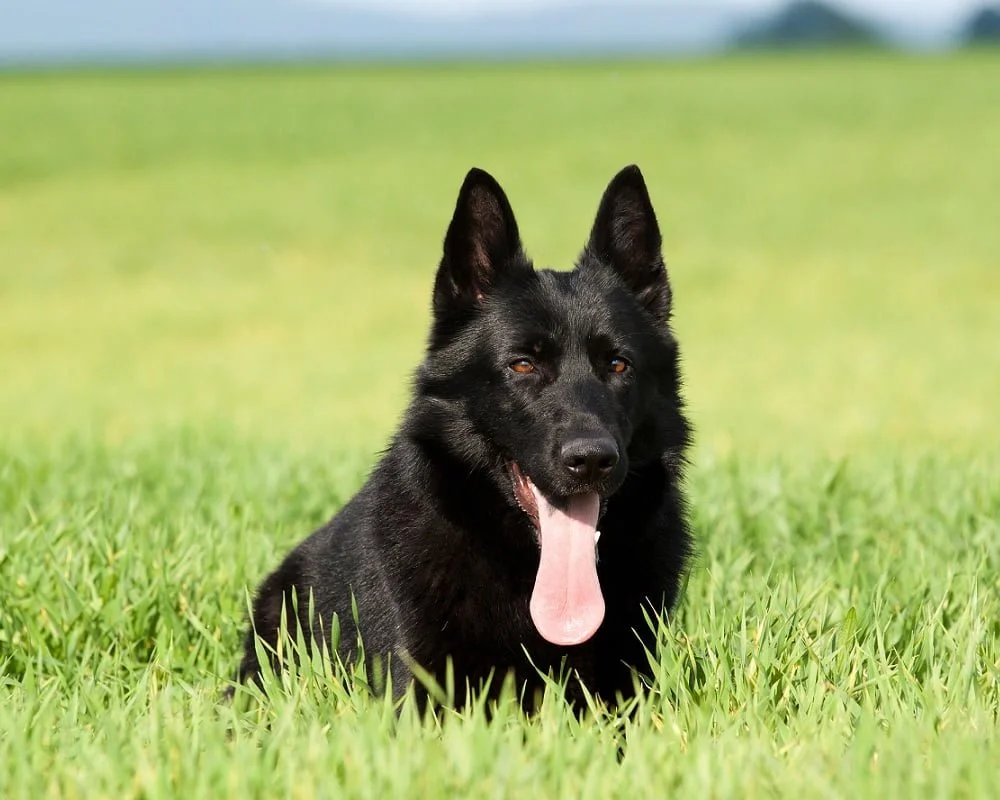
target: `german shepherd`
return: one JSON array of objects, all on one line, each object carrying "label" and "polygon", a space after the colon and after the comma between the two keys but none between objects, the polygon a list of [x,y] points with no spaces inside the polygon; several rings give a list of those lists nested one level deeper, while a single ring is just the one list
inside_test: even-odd
[{"label": "german shepherd", "polygon": [[542,687],[544,672],[566,672],[608,703],[634,693],[634,671],[647,672],[656,634],[648,623],[672,609],[691,549],[682,486],[689,431],[681,398],[677,344],[668,324],[673,300],[661,251],[661,235],[641,171],[629,165],[605,189],[588,242],[571,272],[535,268],[523,249],[509,200],[495,179],[480,169],[471,169],[460,190],[433,287],[433,319],[425,358],[416,373],[412,400],[393,439],[361,490],[329,522],[298,545],[263,583],[256,596],[239,678],[259,680],[257,636],[277,669],[276,643],[283,624],[351,660],[360,637],[368,663],[392,664],[392,692],[398,696],[412,683],[414,664],[443,684],[449,659],[461,702],[465,687],[496,686],[511,672],[524,697]]}]

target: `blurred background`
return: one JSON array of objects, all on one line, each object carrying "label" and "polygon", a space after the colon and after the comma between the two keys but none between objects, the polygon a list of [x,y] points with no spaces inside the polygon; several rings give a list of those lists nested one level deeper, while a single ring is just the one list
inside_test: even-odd
[{"label": "blurred background", "polygon": [[371,451],[382,446],[397,420],[424,343],[432,278],[458,186],[470,165],[489,169],[507,189],[535,264],[568,269],[585,241],[602,189],[619,167],[635,161],[644,170],[662,226],[699,453],[786,453],[993,449],[998,440],[1000,321],[1000,10],[965,0],[844,0],[835,3],[734,0],[711,2],[424,0],[346,3],[333,0],[34,1],[0,7],[0,441],[120,440],[212,429],[304,447]]},{"label": "blurred background", "polygon": [[0,29],[0,54],[7,63],[44,63],[89,60],[107,63],[163,60],[302,59],[386,59],[478,57],[497,58],[702,53],[753,45],[887,44],[907,48],[937,50],[977,41],[995,41],[1000,35],[1000,11],[980,0],[836,0],[831,2],[764,0],[434,0],[149,0],[142,2],[131,0],[34,0],[30,3],[7,4]]}]

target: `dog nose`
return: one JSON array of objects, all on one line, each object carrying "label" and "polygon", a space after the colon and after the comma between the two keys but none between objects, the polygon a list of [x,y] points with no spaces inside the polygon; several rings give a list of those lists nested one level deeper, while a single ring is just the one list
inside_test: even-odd
[{"label": "dog nose", "polygon": [[593,482],[607,477],[618,463],[619,459],[618,446],[613,438],[603,437],[581,437],[570,440],[561,447],[560,456],[565,467],[574,478],[588,482]]}]

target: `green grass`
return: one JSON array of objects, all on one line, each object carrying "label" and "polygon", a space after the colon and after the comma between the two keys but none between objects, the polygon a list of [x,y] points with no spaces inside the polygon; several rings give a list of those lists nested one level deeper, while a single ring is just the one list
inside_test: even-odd
[{"label": "green grass", "polygon": [[[1000,773],[1000,419],[997,193],[1000,59],[980,53],[924,60],[888,56],[758,57],[666,64],[183,71],[5,76],[0,81],[0,797],[463,796],[993,796]],[[272,688],[268,702],[218,703],[238,655],[247,592],[289,547],[354,493],[397,420],[424,340],[432,272],[459,181],[472,163],[491,169],[508,190],[535,261],[567,267],[583,242],[604,183],[628,161],[643,166],[664,231],[697,441],[689,489],[701,552],[677,615],[662,631],[654,683],[628,719],[604,710],[577,721],[560,705],[555,687],[538,717],[526,720],[506,701],[488,723],[481,707],[421,719],[409,707],[401,714],[321,669]]]}]

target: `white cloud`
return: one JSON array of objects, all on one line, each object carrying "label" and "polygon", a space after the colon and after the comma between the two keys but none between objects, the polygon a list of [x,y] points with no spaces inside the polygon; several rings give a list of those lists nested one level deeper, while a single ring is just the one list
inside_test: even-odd
[{"label": "white cloud", "polygon": [[[346,5],[449,14],[460,14],[472,12],[507,10],[520,10],[533,7],[582,4],[595,5],[617,5],[621,0],[366,0],[310,0],[337,5]],[[828,0],[832,4],[848,10],[878,18],[895,19],[915,19],[942,22],[963,17],[982,4],[983,0]],[[786,4],[783,0],[702,0],[711,4],[749,10],[758,9],[764,10],[776,8]],[[629,0],[650,5],[667,6],[697,5],[698,0]]]}]

